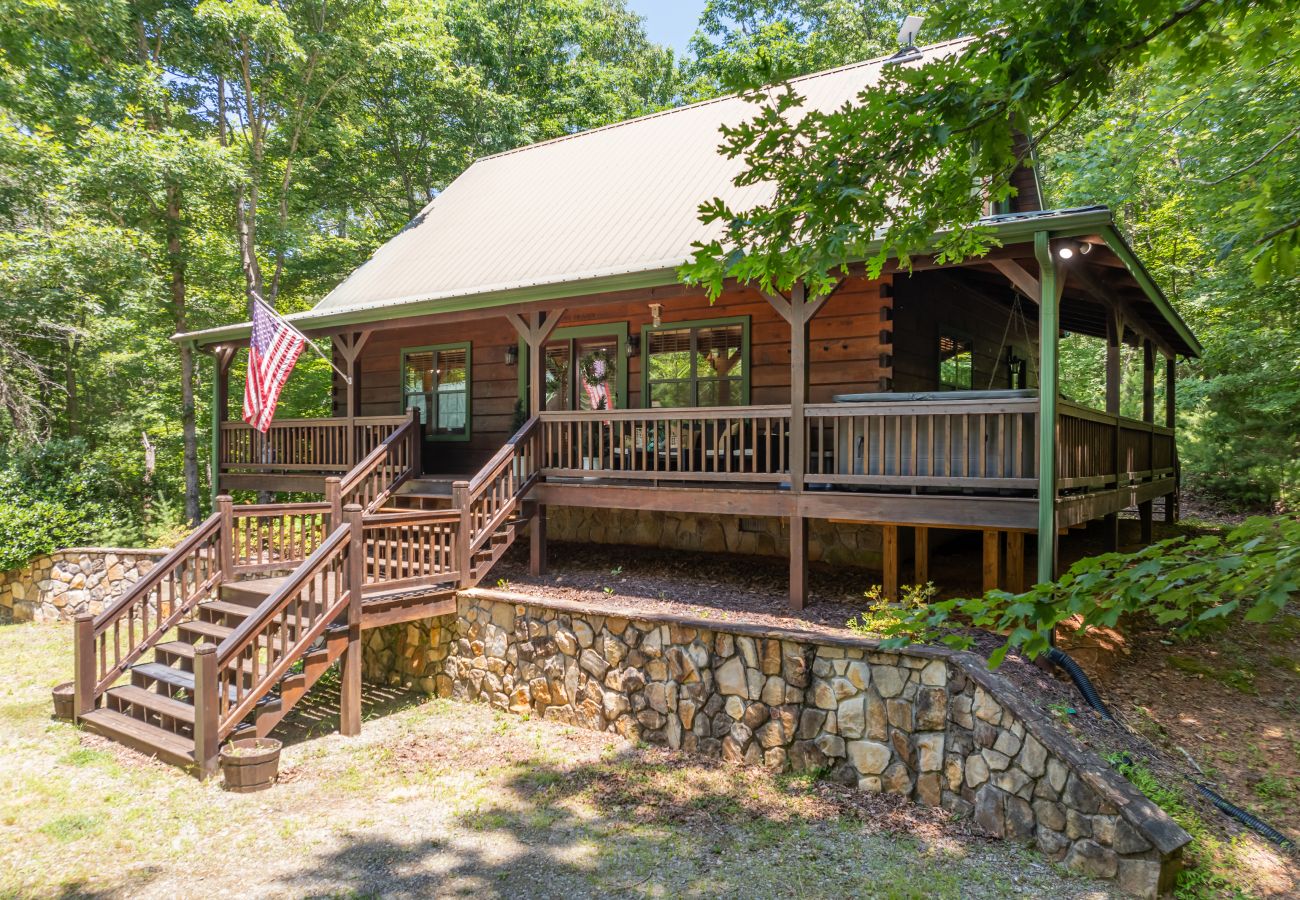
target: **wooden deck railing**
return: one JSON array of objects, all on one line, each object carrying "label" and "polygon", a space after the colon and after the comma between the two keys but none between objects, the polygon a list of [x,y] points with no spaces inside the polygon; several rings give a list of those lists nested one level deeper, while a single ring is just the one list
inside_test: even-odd
[{"label": "wooden deck railing", "polygon": [[808,455],[805,482],[848,486],[937,487],[1004,489],[1033,489],[1037,487],[1037,455],[1036,430],[1038,401],[1032,397],[1001,400],[931,400],[909,403],[878,402],[808,405],[805,409]]},{"label": "wooden deck railing", "polygon": [[76,619],[74,694],[78,716],[94,708],[100,695],[117,681],[125,671],[202,601],[215,598],[222,580],[221,566],[223,534],[220,514],[214,513],[137,582],[96,617],[80,616]]},{"label": "wooden deck railing", "polygon": [[388,511],[366,515],[364,522],[364,589],[366,593],[386,592],[443,585],[455,586],[459,581],[460,510],[441,510],[433,511],[413,510],[409,511]]},{"label": "wooden deck railing", "polygon": [[329,530],[328,519],[330,508],[329,503],[233,504],[230,497],[218,498],[218,511],[223,521],[223,529],[230,537],[226,572],[236,575],[251,575],[294,568],[310,556],[323,542]]},{"label": "wooden deck railing", "polygon": [[542,429],[541,450],[542,466],[548,475],[578,477],[602,474],[624,479],[780,482],[788,478],[789,406],[750,406],[701,409],[651,409],[566,412],[543,412],[539,417]]},{"label": "wooden deck railing", "polygon": [[[815,404],[804,406],[804,483],[840,489],[948,488],[1035,493],[1038,486],[1039,454],[1037,431],[1039,401],[1031,396],[1002,398]],[[784,405],[717,408],[544,412],[539,416],[541,475],[560,478],[596,477],[636,481],[705,481],[719,483],[778,483],[790,480],[790,408]],[[1058,421],[1058,490],[1104,487],[1168,475],[1174,466],[1174,435],[1172,429],[1095,411],[1062,400]]]},{"label": "wooden deck railing", "polygon": [[392,431],[340,480],[328,479],[326,483],[326,501],[338,521],[343,506],[357,502],[367,514],[379,509],[402,483],[419,474],[421,461],[421,432],[418,410],[412,409],[403,423]]},{"label": "wooden deck railing", "polygon": [[221,471],[231,473],[341,474],[350,470],[395,431],[409,421],[409,415],[394,416],[286,419],[273,422],[268,432],[264,434],[241,422],[225,422],[221,424],[219,446]]}]

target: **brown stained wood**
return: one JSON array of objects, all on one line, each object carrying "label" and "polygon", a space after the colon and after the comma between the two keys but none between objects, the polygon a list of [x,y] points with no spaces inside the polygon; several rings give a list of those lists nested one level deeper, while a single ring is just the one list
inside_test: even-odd
[{"label": "brown stained wood", "polygon": [[998,589],[1000,584],[1000,531],[989,529],[983,531],[982,590],[986,592]]},{"label": "brown stained wood", "polygon": [[546,574],[547,568],[547,513],[545,505],[539,503],[535,505],[531,517],[530,534],[529,573],[535,577]]},{"label": "brown stained wood", "polygon": [[882,587],[885,599],[891,602],[897,600],[899,595],[899,547],[898,526],[890,524],[882,527],[882,557],[883,569],[882,576],[883,582]]},{"label": "brown stained wood", "polygon": [[929,581],[929,528],[924,526],[914,527],[914,585],[925,586]]},{"label": "brown stained wood", "polygon": [[797,515],[789,519],[790,548],[789,555],[790,576],[789,593],[789,608],[795,611],[802,610],[808,602],[808,552],[809,548],[807,520]]},{"label": "brown stained wood", "polygon": [[1006,590],[1016,594],[1023,593],[1025,589],[1025,536],[1023,532],[1009,531],[1006,535]]}]

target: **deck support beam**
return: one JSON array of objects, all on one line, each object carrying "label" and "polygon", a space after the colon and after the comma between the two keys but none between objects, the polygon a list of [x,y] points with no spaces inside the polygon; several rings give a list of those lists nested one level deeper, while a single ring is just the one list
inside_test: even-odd
[{"label": "deck support beam", "polygon": [[1057,563],[1056,488],[1056,447],[1058,379],[1059,306],[1064,284],[1064,273],[1059,272],[1053,256],[1049,231],[1035,232],[1035,254],[1040,268],[1040,314],[1039,457],[1037,579],[1041,584],[1055,579]]}]

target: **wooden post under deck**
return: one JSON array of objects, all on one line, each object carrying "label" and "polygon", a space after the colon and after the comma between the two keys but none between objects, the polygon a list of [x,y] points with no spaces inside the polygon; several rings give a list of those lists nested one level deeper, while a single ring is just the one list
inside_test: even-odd
[{"label": "wooden post under deck", "polygon": [[898,525],[886,524],[882,529],[883,589],[886,601],[897,601],[899,594],[899,550]]},{"label": "wooden post under deck", "polygon": [[1000,588],[1000,564],[1001,548],[1000,531],[987,529],[982,532],[983,562],[982,571],[983,577],[982,588],[985,593]]},{"label": "wooden post under deck", "polygon": [[350,529],[347,574],[344,582],[349,595],[347,615],[348,642],[341,663],[340,708],[340,732],[347,737],[361,733],[363,654],[361,632],[365,553],[362,507],[358,504],[350,504],[344,508],[344,517]]},{"label": "wooden post under deck", "polygon": [[[1155,349],[1153,343],[1148,339],[1143,341],[1143,377],[1142,400],[1142,421],[1149,423],[1154,423],[1154,355]],[[1153,539],[1153,500],[1148,500],[1138,505],[1140,524],[1140,539],[1143,545],[1149,545]],[[1154,434],[1148,434],[1148,466],[1153,468]]]},{"label": "wooden post under deck", "polygon": [[1018,594],[1025,591],[1024,552],[1024,533],[1019,531],[1008,531],[1006,537],[1006,571],[1005,582],[1007,591]]},{"label": "wooden post under deck", "polygon": [[807,592],[808,538],[808,520],[798,515],[789,518],[790,538],[790,584],[789,605],[792,610],[801,610],[805,607]]},{"label": "wooden post under deck", "polygon": [[917,526],[914,530],[914,585],[923,586],[929,582],[929,527]]}]

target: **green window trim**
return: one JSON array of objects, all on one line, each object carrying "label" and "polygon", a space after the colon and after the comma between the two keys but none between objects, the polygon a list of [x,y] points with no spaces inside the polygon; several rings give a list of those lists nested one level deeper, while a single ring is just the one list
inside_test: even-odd
[{"label": "green window trim", "polygon": [[[629,327],[626,321],[564,327],[557,327],[547,339],[546,343],[562,340],[612,336],[616,338],[618,362],[615,387],[616,408],[628,408],[628,341]],[[519,364],[517,376],[518,399],[527,409],[528,401],[528,375],[529,369],[528,346],[521,336],[517,342]]]},{"label": "green window trim", "polygon": [[[431,430],[432,422],[424,421],[425,441],[448,442],[468,442],[472,439],[473,425],[472,401],[473,391],[472,371],[473,367],[472,350],[472,342],[465,341],[405,348],[401,352],[401,361],[398,375],[400,395],[400,411],[404,413],[408,410],[408,392],[406,384],[407,357],[414,354],[458,350],[463,350],[465,354],[465,429],[463,434],[444,433],[439,435]],[[436,413],[428,418],[436,417]]]},{"label": "green window trim", "polygon": [[[640,399],[642,408],[650,408],[650,372],[649,359],[650,347],[649,336],[655,332],[741,325],[741,351],[742,373],[740,380],[741,394],[739,405],[749,405],[751,380],[750,316],[736,316],[723,318],[669,322],[663,322],[659,325],[643,325],[641,331],[641,370]],[[698,374],[692,380],[698,395]]]}]

